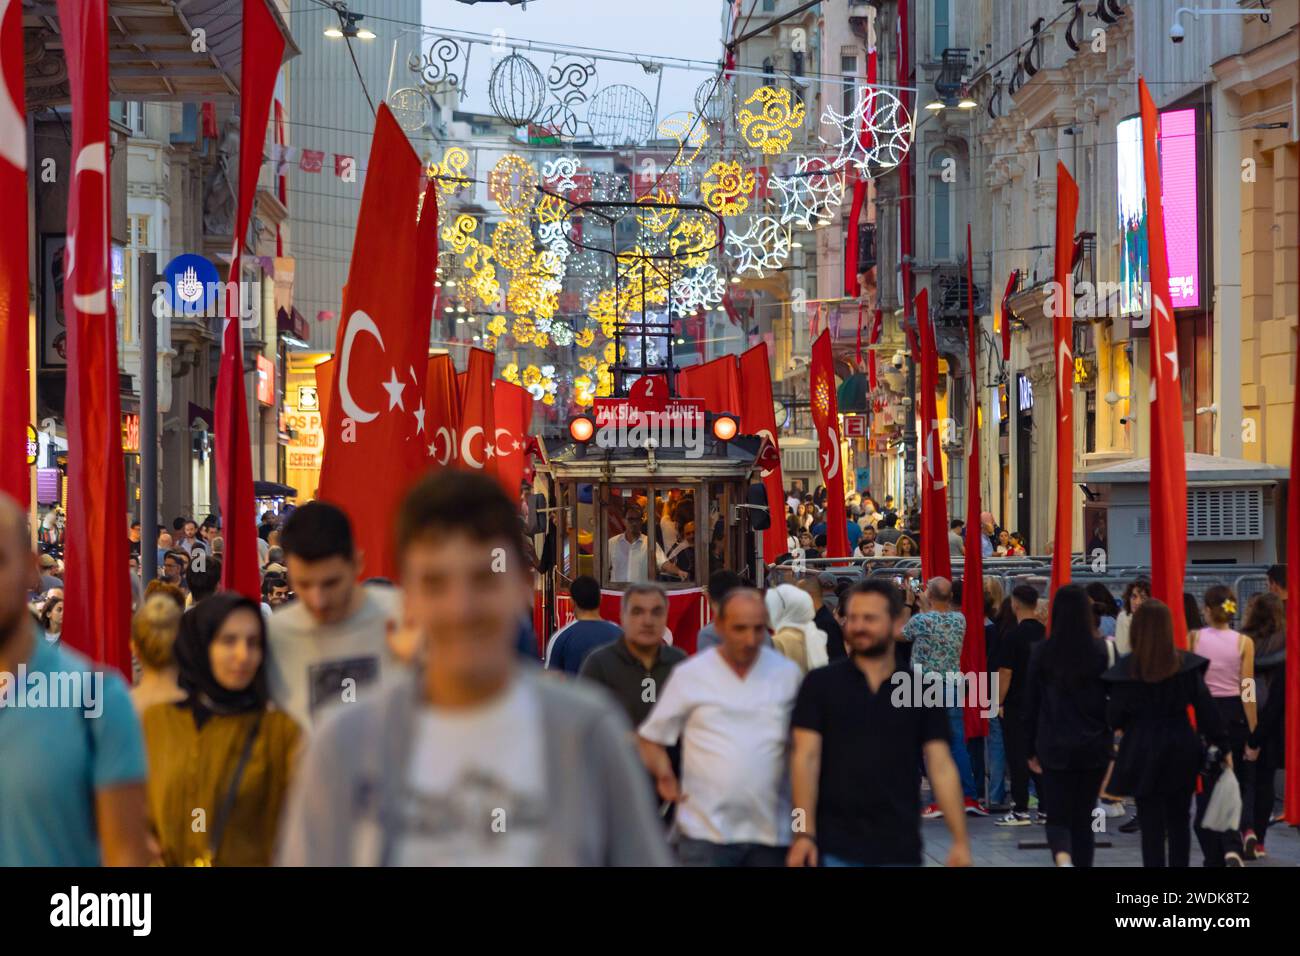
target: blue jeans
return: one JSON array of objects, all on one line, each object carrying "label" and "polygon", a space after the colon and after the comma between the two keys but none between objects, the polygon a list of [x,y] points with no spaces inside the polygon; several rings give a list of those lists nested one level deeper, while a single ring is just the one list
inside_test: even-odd
[{"label": "blue jeans", "polygon": [[988,735],[985,740],[985,749],[988,778],[988,798],[991,804],[1001,805],[1006,802],[1007,795],[1006,772],[1006,756],[1002,733],[1002,726],[999,718],[993,716],[988,723]]},{"label": "blue jeans", "polygon": [[720,844],[682,837],[677,846],[677,855],[681,865],[697,867],[784,867],[788,850],[788,846],[770,846],[752,843]]},{"label": "blue jeans", "polygon": [[959,772],[964,797],[975,799],[977,792],[970,757],[965,744],[965,734],[962,707],[953,707],[947,709],[950,724],[951,750]]}]

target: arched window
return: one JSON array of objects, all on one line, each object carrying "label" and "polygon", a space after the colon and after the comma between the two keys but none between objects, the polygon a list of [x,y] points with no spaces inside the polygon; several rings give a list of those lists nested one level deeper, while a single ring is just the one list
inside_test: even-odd
[{"label": "arched window", "polygon": [[953,182],[956,165],[956,158],[947,149],[937,149],[930,155],[929,174],[931,218],[930,222],[932,259],[936,261],[952,260],[953,252],[952,246],[954,203]]}]

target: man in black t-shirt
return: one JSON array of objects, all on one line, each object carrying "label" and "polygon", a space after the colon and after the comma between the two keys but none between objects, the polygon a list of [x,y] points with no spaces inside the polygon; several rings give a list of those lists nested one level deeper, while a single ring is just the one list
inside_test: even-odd
[{"label": "man in black t-shirt", "polygon": [[901,596],[893,583],[869,579],[854,584],[844,593],[844,633],[850,656],[806,674],[792,714],[792,750],[790,766],[794,812],[794,837],[786,861],[791,866],[921,865],[920,792],[920,755],[952,838],[948,866],[970,865],[970,855],[959,775],[948,746],[948,715],[943,706],[926,706],[912,674],[898,666],[894,651],[895,622],[901,611]]},{"label": "man in black t-shirt", "polygon": [[998,644],[998,690],[1000,702],[999,716],[1001,720],[1006,758],[1011,784],[1013,807],[1007,815],[997,821],[997,826],[1025,826],[1033,823],[1029,808],[1029,783],[1032,776],[1037,793],[1041,793],[1037,776],[1028,767],[1029,744],[1025,724],[1024,705],[1030,655],[1034,646],[1046,636],[1046,629],[1036,616],[1039,594],[1034,587],[1022,584],[1013,589],[1010,600],[1018,622]]}]

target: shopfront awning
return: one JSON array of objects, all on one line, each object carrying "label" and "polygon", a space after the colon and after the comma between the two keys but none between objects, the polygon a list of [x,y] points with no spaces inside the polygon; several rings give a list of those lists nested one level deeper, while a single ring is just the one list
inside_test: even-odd
[{"label": "shopfront awning", "polygon": [[[108,29],[110,98],[114,100],[170,101],[212,101],[238,97],[242,56],[242,0],[108,0]],[[24,29],[27,45],[26,79],[28,108],[63,105],[70,99],[56,2],[52,0],[22,0]],[[285,61],[299,54],[274,0],[263,0],[286,39]]]}]

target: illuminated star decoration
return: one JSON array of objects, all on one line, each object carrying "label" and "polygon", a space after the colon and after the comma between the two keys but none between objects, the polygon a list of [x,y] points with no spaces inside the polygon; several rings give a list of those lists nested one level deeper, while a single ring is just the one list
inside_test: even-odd
[{"label": "illuminated star decoration", "polygon": [[745,211],[749,205],[747,195],[753,191],[755,184],[755,174],[751,171],[742,171],[740,163],[720,161],[711,166],[707,175],[701,185],[701,192],[707,207],[720,215],[726,216],[737,215]]},{"label": "illuminated star decoration", "polygon": [[[802,126],[805,116],[805,108],[802,102],[793,102],[791,90],[785,88],[769,86],[759,88],[744,101],[745,108],[738,112],[737,117],[744,140],[752,147],[761,149],[765,155],[777,155],[788,147],[793,137],[794,130]],[[747,107],[751,104],[760,104],[760,111],[756,113]]]},{"label": "illuminated star decoration", "polygon": [[763,270],[781,268],[791,251],[790,233],[774,217],[762,216],[751,221],[749,229],[744,232],[729,232],[726,237],[726,250],[736,263],[737,274],[753,273],[761,277],[765,274]]},{"label": "illuminated star decoration", "polygon": [[828,161],[819,157],[798,156],[793,174],[783,177],[771,177],[769,181],[776,189],[781,203],[780,223],[793,223],[805,229],[813,229],[829,222],[834,218],[834,211],[842,202],[845,188],[843,171],[836,171]]},{"label": "illuminated star decoration", "polygon": [[838,154],[832,165],[838,169],[850,163],[869,176],[898,165],[908,152],[914,133],[911,117],[901,101],[888,91],[877,88],[864,88],[859,93],[854,110],[847,115],[840,115],[828,104],[823,111],[822,123],[832,126],[838,139],[835,143],[820,136],[822,142],[836,149]]},{"label": "illuminated star decoration", "polygon": [[702,308],[706,309],[722,301],[726,282],[719,274],[716,266],[708,264],[699,267],[674,282],[671,291],[674,310],[680,315],[690,315]]}]

